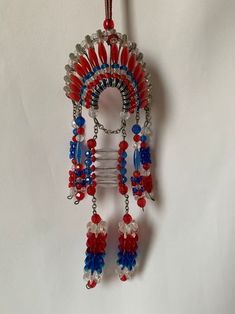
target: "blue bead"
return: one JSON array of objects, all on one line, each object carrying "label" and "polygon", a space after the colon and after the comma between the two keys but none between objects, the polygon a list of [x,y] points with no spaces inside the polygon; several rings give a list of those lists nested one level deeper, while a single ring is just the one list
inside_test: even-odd
[{"label": "blue bead", "polygon": [[134,134],[137,134],[141,132],[141,128],[139,124],[135,124],[134,126],[133,124],[132,131]]},{"label": "blue bead", "polygon": [[77,129],[73,129],[73,134],[76,135],[77,135]]},{"label": "blue bead", "polygon": [[131,189],[133,190],[133,193],[135,193],[139,190],[136,188]]},{"label": "blue bead", "polygon": [[127,177],[123,176],[122,175],[122,179],[121,179],[123,183],[126,183],[127,181]]},{"label": "blue bead", "polygon": [[92,169],[87,168],[83,170],[85,171],[83,172],[87,175],[90,175],[92,171],[90,170]]},{"label": "blue bead", "polygon": [[124,167],[125,167],[127,163],[126,160],[124,160],[121,162],[121,166]]},{"label": "blue bead", "polygon": [[91,155],[92,155],[90,150],[87,150],[85,153],[86,158],[87,157],[91,157]]},{"label": "blue bead", "polygon": [[122,168],[120,171],[121,174],[124,175],[127,173],[127,172],[126,168]]},{"label": "blue bead", "polygon": [[85,162],[86,165],[89,166],[93,163],[92,162],[91,159],[86,159]]},{"label": "blue bead", "polygon": [[78,126],[80,127],[84,125],[85,124],[85,120],[82,116],[78,116],[75,121]]},{"label": "blue bead", "polygon": [[92,178],[90,177],[88,177],[85,179],[87,184],[91,184],[92,182]]},{"label": "blue bead", "polygon": [[125,152],[124,152],[121,154],[122,158],[126,158],[127,157],[127,153]]},{"label": "blue bead", "polygon": [[143,142],[147,141],[147,136],[146,135],[142,135],[141,138],[142,143]]}]

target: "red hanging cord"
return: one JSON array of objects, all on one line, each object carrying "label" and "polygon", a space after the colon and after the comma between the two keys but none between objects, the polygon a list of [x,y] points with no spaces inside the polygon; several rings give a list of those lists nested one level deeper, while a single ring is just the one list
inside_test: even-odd
[{"label": "red hanging cord", "polygon": [[114,23],[112,19],[112,0],[105,0],[105,19],[103,25],[106,30],[109,30],[114,28]]}]

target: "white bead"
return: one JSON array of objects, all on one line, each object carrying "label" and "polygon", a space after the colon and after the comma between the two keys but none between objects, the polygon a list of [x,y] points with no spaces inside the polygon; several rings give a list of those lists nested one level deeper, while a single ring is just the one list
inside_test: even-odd
[{"label": "white bead", "polygon": [[128,112],[123,111],[119,113],[121,114],[120,115],[121,119],[126,120],[128,120],[130,116],[130,113]]},{"label": "white bead", "polygon": [[90,108],[89,111],[89,115],[91,118],[95,118],[97,115],[98,111],[96,109],[92,108]]},{"label": "white bead", "polygon": [[71,123],[72,127],[75,128],[77,127],[77,125],[75,121],[73,120]]}]

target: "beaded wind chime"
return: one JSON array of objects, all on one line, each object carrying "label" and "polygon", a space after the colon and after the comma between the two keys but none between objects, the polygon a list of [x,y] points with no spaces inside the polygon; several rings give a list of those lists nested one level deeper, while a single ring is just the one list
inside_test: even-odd
[{"label": "beaded wind chime", "polygon": [[[65,80],[66,84],[64,88],[67,97],[73,102],[73,135],[70,144],[70,158],[73,166],[69,172],[69,182],[68,186],[70,190],[69,199],[73,199],[75,204],[79,204],[86,196],[90,196],[92,201],[92,213],[91,220],[88,224],[86,256],[85,260],[84,277],[87,288],[93,288],[100,282],[103,271],[107,233],[107,224],[101,218],[97,211],[97,202],[96,195],[97,187],[103,187],[109,185],[117,185],[119,193],[124,197],[125,209],[123,218],[119,225],[119,242],[117,258],[117,270],[120,280],[125,281],[131,277],[136,265],[138,234],[138,225],[129,213],[129,204],[127,166],[127,153],[129,145],[126,132],[127,121],[131,114],[135,116],[135,122],[131,129],[133,133],[133,144],[134,148],[133,155],[132,175],[130,181],[134,198],[140,208],[144,209],[146,202],[146,198],[151,198],[152,186],[152,179],[150,171],[151,160],[149,143],[150,127],[150,111],[151,91],[150,76],[143,61],[143,54],[138,51],[136,44],[129,41],[126,35],[116,32],[112,18],[112,0],[105,0],[105,19],[103,24],[104,30],[99,30],[91,36],[87,35],[81,44],[77,44],[75,53],[71,53],[69,64],[65,66],[66,72]],[[99,96],[108,86],[119,90],[122,97],[122,110],[120,114],[120,128],[115,130],[107,129],[98,121],[99,103]],[[115,134],[120,136],[119,146],[107,149],[97,147],[97,139],[99,130],[110,136]],[[94,122],[94,133],[93,137],[85,141],[85,128],[86,122],[82,114],[83,108],[87,109],[91,118]],[[113,167],[107,167],[107,161],[112,161]]]}]

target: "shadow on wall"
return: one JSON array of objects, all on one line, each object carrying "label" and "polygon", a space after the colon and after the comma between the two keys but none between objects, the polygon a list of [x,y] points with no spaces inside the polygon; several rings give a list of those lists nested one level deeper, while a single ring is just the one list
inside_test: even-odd
[{"label": "shadow on wall", "polygon": [[[145,61],[151,74],[153,88],[152,117],[152,138],[151,143],[152,165],[152,172],[154,183],[154,196],[156,200],[154,208],[158,211],[162,208],[164,202],[160,179],[158,174],[161,167],[159,164],[160,160],[159,157],[161,154],[161,140],[167,118],[168,109],[168,105],[165,85],[159,70],[155,68],[156,62],[153,58],[145,55]],[[156,239],[156,230],[148,215],[145,214],[140,216],[138,220],[139,230],[139,251],[140,253],[138,257],[138,273],[141,274],[145,268],[145,267],[151,247],[154,242],[153,239]],[[104,273],[104,279],[103,283],[117,279],[114,270],[115,267],[114,258],[117,254],[118,241],[117,232],[117,227],[123,213],[121,210],[116,210],[114,215],[109,224],[109,237],[106,261],[106,270]],[[133,24],[133,18],[132,14],[134,1],[130,0],[123,0],[124,21],[125,21],[124,29],[131,41],[135,41],[135,36]],[[107,191],[101,190],[99,197],[104,198],[106,193],[113,192],[114,198],[113,204],[116,209],[122,209],[124,205],[123,199],[116,194],[116,191],[109,190]],[[120,99],[113,99],[111,95],[107,93],[107,99],[103,98],[101,103],[110,102],[111,98],[113,103],[120,102]],[[105,144],[112,144],[112,139],[105,137]],[[133,116],[128,122],[129,128],[134,122]],[[132,141],[132,135],[126,138],[131,143]],[[106,112],[105,120],[111,119]],[[132,164],[132,156],[128,161],[129,165]],[[140,49],[144,51],[143,47]],[[118,110],[120,109],[118,105]]]}]

